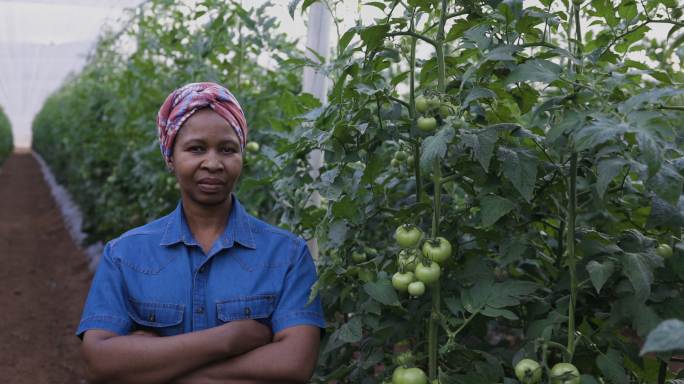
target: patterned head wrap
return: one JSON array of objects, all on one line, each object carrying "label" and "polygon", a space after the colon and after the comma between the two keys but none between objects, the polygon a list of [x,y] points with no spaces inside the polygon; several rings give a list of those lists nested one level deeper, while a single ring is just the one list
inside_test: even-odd
[{"label": "patterned head wrap", "polygon": [[172,154],[175,137],[185,121],[195,112],[204,108],[210,108],[224,118],[235,131],[240,142],[240,146],[243,151],[246,143],[248,128],[244,114],[236,98],[225,88],[215,83],[209,82],[188,84],[172,92],[166,99],[159,111],[157,119],[157,126],[161,151],[167,164]]}]

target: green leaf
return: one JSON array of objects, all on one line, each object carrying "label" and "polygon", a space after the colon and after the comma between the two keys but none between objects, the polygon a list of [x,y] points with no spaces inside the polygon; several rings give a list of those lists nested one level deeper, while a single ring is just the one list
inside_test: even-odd
[{"label": "green leaf", "polygon": [[443,159],[446,154],[448,145],[454,137],[455,132],[452,126],[445,126],[434,135],[426,138],[422,143],[421,148],[421,154],[420,163],[421,169],[428,170],[432,168],[434,163]]},{"label": "green leaf", "polygon": [[329,241],[327,245],[328,248],[336,248],[342,245],[347,237],[348,228],[345,220],[336,220],[330,227],[328,233],[328,237]]},{"label": "green leaf", "polygon": [[646,164],[648,167],[648,173],[649,177],[654,176],[660,169],[662,162],[662,156],[661,149],[655,139],[650,133],[642,131],[638,133],[636,137],[638,142],[642,157],[646,160]]},{"label": "green leaf", "polygon": [[491,317],[503,317],[509,320],[515,321],[519,319],[517,315],[509,310],[505,309],[495,308],[488,306],[486,306],[480,313],[486,316]]},{"label": "green leaf", "polygon": [[508,76],[505,81],[506,84],[517,82],[523,82],[527,81],[549,83],[560,78],[561,68],[559,65],[547,60],[539,59],[531,59],[516,67]]},{"label": "green leaf", "polygon": [[624,362],[621,354],[616,350],[610,348],[606,354],[599,355],[596,359],[597,366],[603,374],[603,376],[609,380],[609,382],[617,384],[622,383],[629,383],[629,378],[624,369]]},{"label": "green leaf", "polygon": [[347,195],[340,200],[336,202],[332,205],[332,213],[338,218],[342,218],[351,219],[358,215],[358,208],[353,198]]},{"label": "green leaf", "polygon": [[357,32],[357,28],[356,27],[352,28],[351,28],[344,33],[340,38],[340,39],[338,43],[338,48],[340,52],[343,52],[346,48],[356,33]]},{"label": "green leaf", "polygon": [[553,124],[547,132],[546,135],[546,141],[551,142],[555,141],[565,133],[570,133],[582,126],[586,120],[586,114],[582,112],[572,111],[573,110],[566,112],[561,121],[556,124]]},{"label": "green leaf", "polygon": [[472,149],[475,157],[486,172],[488,172],[491,159],[492,158],[496,142],[498,138],[498,132],[494,129],[485,129],[473,134],[463,134],[461,137],[461,142]]},{"label": "green leaf", "polygon": [[468,93],[462,104],[467,105],[472,101],[477,100],[483,98],[496,98],[496,93],[486,88],[478,87],[473,87]]},{"label": "green leaf", "polygon": [[362,332],[362,324],[360,316],[353,316],[349,321],[342,325],[339,329],[338,338],[343,341],[347,343],[355,343],[361,341],[363,335]]},{"label": "green leaf", "polygon": [[611,0],[592,0],[591,4],[594,8],[598,17],[603,17],[606,21],[607,24],[611,27],[616,27],[619,21],[615,14],[615,10]]},{"label": "green leaf", "polygon": [[661,167],[657,174],[648,180],[647,185],[650,188],[662,199],[673,205],[677,203],[682,193],[682,186],[684,182],[684,177],[678,173],[678,171],[670,164],[666,163],[661,165]]},{"label": "green leaf", "polygon": [[508,199],[494,195],[487,195],[481,199],[481,204],[482,226],[490,226],[497,222],[502,217],[511,211],[516,205]]},{"label": "green leaf", "polygon": [[594,149],[598,146],[605,143],[610,140],[619,139],[623,133],[632,131],[632,129],[629,125],[607,118],[601,118],[587,125],[582,127],[575,132],[575,148],[577,151],[581,151],[589,149]]},{"label": "green leaf", "polygon": [[605,160],[600,161],[597,166],[597,174],[596,189],[598,196],[602,199],[609,184],[621,171],[628,162],[621,158],[610,158]]},{"label": "green leaf", "polygon": [[504,0],[498,4],[498,11],[504,16],[507,23],[509,23],[514,20],[517,20],[520,16],[522,12],[522,0]]},{"label": "green leaf", "polygon": [[639,93],[631,97],[621,104],[618,108],[622,113],[627,113],[634,109],[647,103],[652,104],[659,102],[661,99],[684,94],[684,90],[671,88],[658,88]]},{"label": "green leaf", "polygon": [[626,0],[621,2],[620,6],[618,8],[618,13],[622,19],[628,20],[628,21],[637,16],[637,6],[635,0]]},{"label": "green leaf", "polygon": [[497,156],[503,167],[503,174],[513,185],[523,197],[530,203],[533,197],[535,184],[537,173],[537,167],[538,161],[537,157],[530,153],[526,150],[518,148],[513,149],[504,147],[500,147],[497,152]]},{"label": "green leaf", "polygon": [[670,204],[670,203],[655,195],[652,200],[652,204],[650,214],[647,223],[649,227],[664,227],[676,230],[683,226],[684,226],[684,197],[680,197],[679,202],[676,207]]},{"label": "green leaf", "polygon": [[628,278],[634,289],[636,297],[643,301],[645,301],[650,296],[651,290],[651,285],[653,282],[653,269],[649,261],[643,254],[627,252],[622,256],[623,274]]},{"label": "green leaf", "polygon": [[613,262],[607,261],[602,264],[596,261],[592,260],[587,264],[586,268],[590,276],[592,284],[598,293],[600,293],[602,287],[614,272],[615,266]]},{"label": "green leaf", "polygon": [[294,13],[297,7],[301,0],[291,0],[289,4],[288,5],[288,12],[292,19],[294,19]]},{"label": "green leaf", "polygon": [[362,28],[359,30],[359,34],[363,42],[366,44],[368,51],[371,51],[381,46],[388,31],[390,27],[388,24],[381,24]]},{"label": "green leaf", "polygon": [[396,292],[388,279],[380,279],[376,282],[370,282],[366,283],[363,287],[365,292],[371,297],[382,304],[387,305],[400,305]]},{"label": "green leaf", "polygon": [[650,332],[640,352],[642,356],[647,353],[656,352],[684,351],[684,321],[673,319],[662,321],[652,332]]}]

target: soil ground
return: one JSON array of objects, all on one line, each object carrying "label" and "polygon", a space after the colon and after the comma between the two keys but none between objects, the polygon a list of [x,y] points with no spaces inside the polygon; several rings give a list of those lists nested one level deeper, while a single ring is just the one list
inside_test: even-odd
[{"label": "soil ground", "polygon": [[79,348],[80,340],[74,335],[91,278],[86,257],[73,242],[63,223],[62,217],[44,180],[37,162],[30,153],[13,153],[0,168],[0,375],[1,382],[15,384],[76,384],[85,383]]}]

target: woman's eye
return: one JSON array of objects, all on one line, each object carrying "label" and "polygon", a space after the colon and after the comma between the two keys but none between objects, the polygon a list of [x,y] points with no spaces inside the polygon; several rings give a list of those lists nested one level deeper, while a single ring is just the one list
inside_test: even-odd
[{"label": "woman's eye", "polygon": [[188,148],[188,150],[191,152],[199,152],[203,151],[203,148],[199,146],[193,146]]},{"label": "woman's eye", "polygon": [[222,152],[225,153],[234,153],[237,151],[234,148],[230,147],[226,147],[222,149]]}]

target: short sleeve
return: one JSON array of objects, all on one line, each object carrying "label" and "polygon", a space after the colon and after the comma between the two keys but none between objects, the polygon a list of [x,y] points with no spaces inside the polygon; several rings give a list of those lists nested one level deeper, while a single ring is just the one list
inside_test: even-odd
[{"label": "short sleeve", "polygon": [[319,295],[318,294],[310,304],[309,299],[312,287],[317,280],[316,268],[311,255],[306,244],[303,240],[299,240],[296,255],[286,274],[284,283],[272,319],[272,330],[274,334],[286,328],[299,325],[310,325],[325,329],[325,323]]},{"label": "short sleeve", "polygon": [[82,338],[84,332],[91,329],[100,329],[110,331],[122,335],[128,334],[132,327],[132,322],[129,317],[125,302],[125,293],[120,266],[111,255],[115,242],[109,242],[105,247],[103,255],[100,260],[88,294],[80,322],[76,334]]}]

